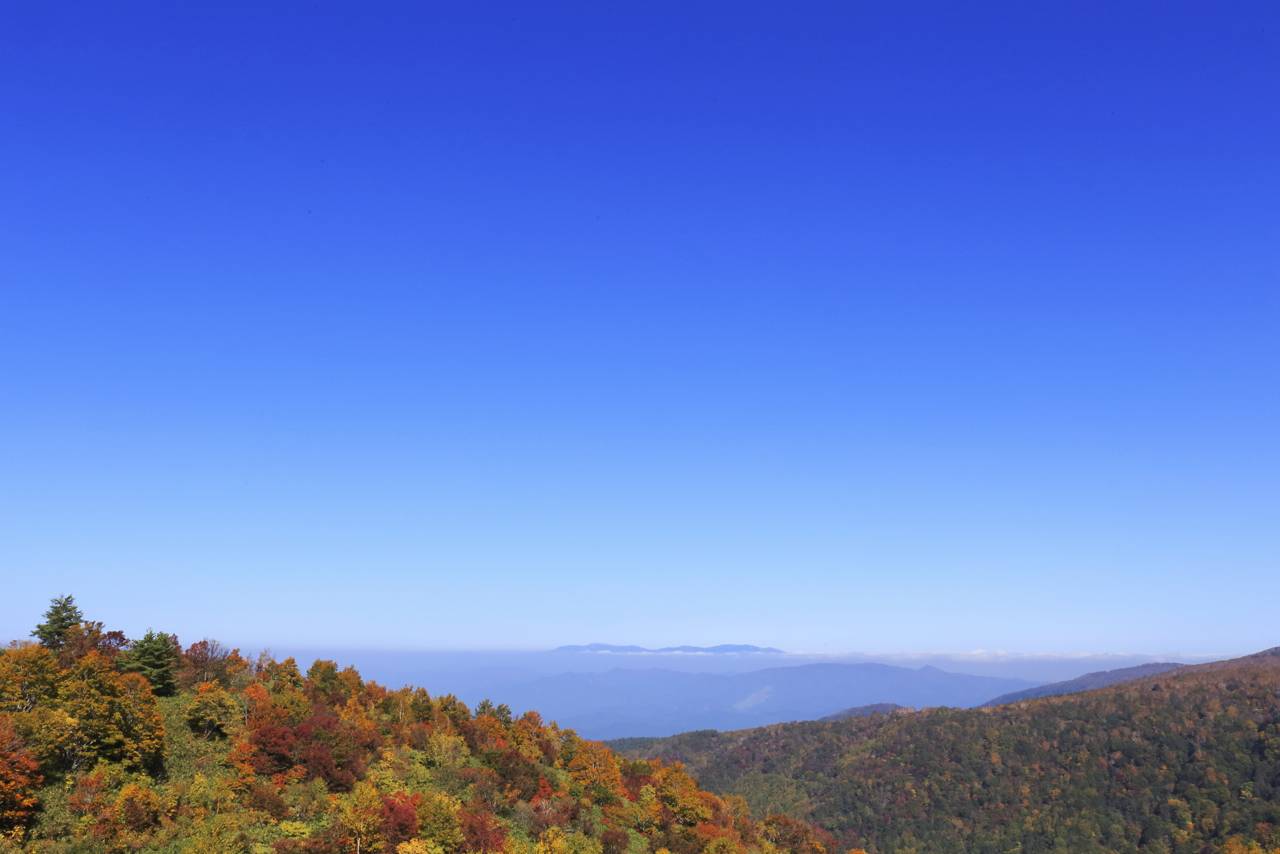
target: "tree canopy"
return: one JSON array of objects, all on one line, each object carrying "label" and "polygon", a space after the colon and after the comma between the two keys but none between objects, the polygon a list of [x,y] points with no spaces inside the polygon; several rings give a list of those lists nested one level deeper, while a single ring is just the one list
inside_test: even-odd
[{"label": "tree canopy", "polygon": [[482,701],[474,711],[452,695],[434,696],[420,688],[387,689],[332,661],[314,661],[304,675],[294,660],[262,656],[254,663],[206,638],[182,650],[175,636],[152,631],[131,643],[106,643],[117,634],[85,621],[68,596],[57,600],[41,627],[64,625],[63,639],[80,630],[83,644],[16,643],[0,653],[0,851],[7,841],[37,852],[191,851],[296,854],[383,852],[391,854],[646,854],[762,854],[826,852],[831,838],[806,823],[779,817],[756,821],[740,798],[722,798],[700,788],[679,764],[627,759],[529,712],[517,716],[505,705]]},{"label": "tree canopy", "polygon": [[83,623],[83,615],[70,594],[54,598],[45,613],[43,622],[39,623],[31,633],[45,648],[55,651],[61,650],[65,644],[67,631]]}]

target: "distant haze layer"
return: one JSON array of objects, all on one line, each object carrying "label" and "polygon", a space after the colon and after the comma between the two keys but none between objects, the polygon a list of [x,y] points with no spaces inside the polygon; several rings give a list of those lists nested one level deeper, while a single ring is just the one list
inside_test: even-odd
[{"label": "distant haze layer", "polygon": [[487,698],[520,711],[531,709],[593,738],[666,735],[699,728],[731,729],[792,720],[817,719],[856,706],[886,703],[915,707],[940,705],[975,706],[1001,695],[1102,670],[1144,663],[1150,660],[1135,656],[1059,658],[1027,657],[888,657],[874,662],[863,656],[827,657],[789,654],[750,645],[722,645],[708,648],[678,647],[679,651],[590,643],[542,652],[415,652],[360,650],[272,650],[277,656],[294,655],[305,669],[315,657],[353,663],[363,675],[393,687],[405,684],[421,685],[433,694],[451,693],[472,704]]}]

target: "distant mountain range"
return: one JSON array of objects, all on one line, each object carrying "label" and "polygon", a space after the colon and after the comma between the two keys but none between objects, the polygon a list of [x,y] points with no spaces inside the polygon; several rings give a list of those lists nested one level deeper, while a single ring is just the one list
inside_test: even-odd
[{"label": "distant mountain range", "polygon": [[840,710],[885,704],[907,707],[982,705],[995,697],[1080,677],[1083,672],[1142,664],[1131,657],[1062,658],[945,656],[905,656],[893,661],[783,653],[774,648],[743,644],[656,647],[595,643],[538,651],[436,652],[348,650],[319,656],[294,650],[305,669],[316,657],[349,659],[366,675],[386,685],[421,684],[436,694],[455,694],[472,706],[485,698],[520,711],[535,710],[589,737],[664,736],[695,729],[733,729],[843,714]]},{"label": "distant mountain range", "polygon": [[633,645],[618,645],[602,643],[591,643],[583,645],[568,645],[555,648],[552,652],[563,653],[584,653],[674,655],[680,654],[715,655],[763,654],[774,655],[786,654],[782,649],[742,644],[721,644],[707,647],[686,645],[657,648],[649,648]]},{"label": "distant mountain range", "polygon": [[1070,694],[1094,690],[1168,672],[1186,666],[1180,663],[1162,662],[1155,662],[1136,666],[1104,671],[1092,672],[1073,679],[1048,684],[1002,695],[982,704],[986,706],[995,706],[1045,697]]},{"label": "distant mountain range", "polygon": [[558,674],[507,687],[497,698],[518,709],[537,709],[545,716],[590,738],[605,739],[633,736],[662,736],[695,729],[736,729],[786,721],[811,720],[848,707],[884,703],[915,707],[938,706],[976,707],[992,696],[1035,686],[1026,680],[949,673],[934,667],[911,668],[869,663],[830,663],[768,668],[740,673],[694,673],[660,669],[614,669],[606,672]]}]

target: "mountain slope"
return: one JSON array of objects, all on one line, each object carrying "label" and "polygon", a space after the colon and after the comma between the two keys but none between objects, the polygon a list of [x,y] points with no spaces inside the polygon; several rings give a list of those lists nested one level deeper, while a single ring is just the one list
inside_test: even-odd
[{"label": "mountain slope", "polygon": [[849,718],[864,717],[877,714],[889,714],[901,711],[912,711],[906,707],[892,703],[878,703],[848,708],[836,713],[819,718],[820,721],[835,721]]},{"label": "mountain slope", "polygon": [[698,787],[681,767],[650,761],[623,761],[605,746],[579,737],[532,712],[516,717],[507,707],[484,701],[471,710],[455,697],[407,687],[391,691],[329,661],[319,659],[303,674],[292,658],[277,662],[264,654],[253,663],[209,640],[182,649],[175,636],[153,632],[135,642],[83,619],[69,596],[57,601],[37,633],[42,643],[16,643],[0,650],[0,851],[26,850],[43,854],[93,854],[125,851],[270,854],[493,854],[780,854],[825,854],[828,836],[783,815],[754,820],[739,799],[722,799]]},{"label": "mountain slope", "polygon": [[546,677],[506,689],[501,698],[516,708],[532,708],[595,739],[665,735],[693,729],[734,729],[784,721],[810,720],[850,706],[885,703],[914,706],[976,706],[994,694],[1031,687],[1023,680],[949,673],[933,667],[909,668],[878,664],[848,664],[827,663],[771,668],[732,674],[693,673],[664,670],[618,669],[602,673],[569,673]]},{"label": "mountain slope", "polygon": [[1051,696],[1056,696],[1094,690],[1168,672],[1183,667],[1183,664],[1167,662],[1154,662],[1131,667],[1088,673],[1074,679],[1052,683],[1002,695],[986,702],[983,706],[994,706]]},{"label": "mountain slope", "polygon": [[691,733],[643,745],[639,754],[687,762],[702,784],[718,792],[744,795],[755,808],[771,806],[812,820],[836,834],[843,844],[878,852],[923,851],[1120,852],[1155,851],[1173,854],[1225,850],[1234,839],[1280,847],[1280,649],[1232,661],[1191,667],[1090,692],[983,709],[932,709],[913,713],[772,726],[731,733]]}]

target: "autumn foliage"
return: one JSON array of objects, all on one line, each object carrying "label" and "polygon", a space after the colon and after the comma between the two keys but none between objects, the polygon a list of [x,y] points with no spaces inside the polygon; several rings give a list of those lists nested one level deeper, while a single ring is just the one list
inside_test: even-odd
[{"label": "autumn foliage", "polygon": [[604,745],[582,739],[531,712],[516,717],[507,707],[484,702],[472,710],[453,695],[433,696],[421,688],[387,689],[334,662],[316,661],[303,674],[292,659],[250,661],[210,640],[182,648],[174,635],[151,631],[135,645],[83,619],[70,596],[57,600],[36,634],[40,643],[18,643],[0,653],[0,833],[34,851],[385,852],[389,854],[583,854],[823,852],[822,835],[807,825],[783,819],[756,822],[739,799],[723,799],[701,789],[680,766],[645,760],[622,760]]},{"label": "autumn foliage", "polygon": [[24,748],[15,731],[11,720],[5,716],[0,716],[0,835],[18,836],[32,818],[38,805],[35,791],[42,779],[38,772],[38,763]]}]

